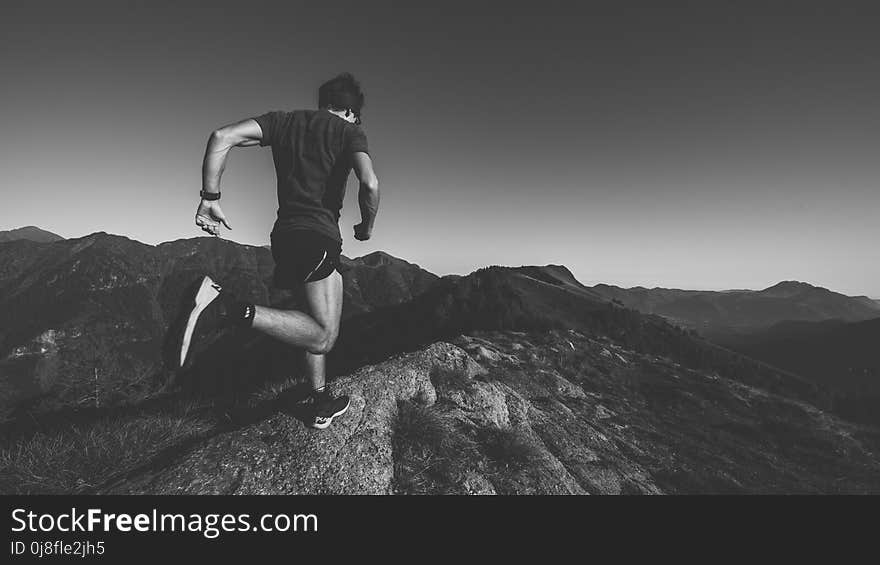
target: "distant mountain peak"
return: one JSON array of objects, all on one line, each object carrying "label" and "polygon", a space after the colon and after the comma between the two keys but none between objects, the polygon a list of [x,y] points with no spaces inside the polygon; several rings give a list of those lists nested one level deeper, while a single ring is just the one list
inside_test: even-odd
[{"label": "distant mountain peak", "polygon": [[523,266],[511,269],[514,271],[554,285],[576,285],[574,286],[585,288],[575,277],[571,271],[563,265],[549,264],[544,266]]},{"label": "distant mountain peak", "polygon": [[784,280],[764,290],[777,289],[784,289],[788,288],[793,289],[802,289],[817,288],[815,286],[805,282],[794,280]]},{"label": "distant mountain peak", "polygon": [[4,242],[20,240],[27,240],[42,243],[49,243],[65,239],[56,234],[31,225],[6,231],[0,231],[0,242]]},{"label": "distant mountain peak", "polygon": [[375,251],[359,258],[358,258],[362,263],[373,266],[384,265],[400,262],[404,262],[403,260],[387,253],[383,251]]},{"label": "distant mountain peak", "polygon": [[758,292],[765,294],[780,295],[787,296],[791,296],[813,291],[821,291],[830,292],[828,289],[808,283],[794,280],[785,280]]}]

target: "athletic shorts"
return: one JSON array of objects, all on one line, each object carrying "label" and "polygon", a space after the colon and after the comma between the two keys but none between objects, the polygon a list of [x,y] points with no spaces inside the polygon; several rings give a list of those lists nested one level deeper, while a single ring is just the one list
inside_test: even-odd
[{"label": "athletic shorts", "polygon": [[305,283],[319,281],[329,276],[338,267],[342,244],[329,237],[313,231],[303,230],[292,230],[284,232],[271,232],[271,248],[275,265],[274,284],[277,289],[297,289]]}]

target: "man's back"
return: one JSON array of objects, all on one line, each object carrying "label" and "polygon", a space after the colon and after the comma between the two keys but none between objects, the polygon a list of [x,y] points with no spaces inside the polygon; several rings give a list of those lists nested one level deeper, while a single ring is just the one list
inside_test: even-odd
[{"label": "man's back", "polygon": [[379,203],[379,185],[367,147],[366,136],[359,126],[365,98],[359,84],[350,73],[341,73],[318,88],[318,110],[274,111],[216,129],[210,135],[202,167],[203,183],[196,215],[196,225],[211,235],[219,236],[221,223],[231,229],[220,203],[220,180],[229,150],[233,147],[271,146],[276,169],[279,206],[277,221],[270,237],[275,268],[273,278],[275,288],[302,292],[303,306],[296,310],[285,310],[239,300],[208,276],[204,276],[194,298],[181,339],[180,365],[184,365],[194,336],[216,335],[221,329],[215,322],[205,333],[195,332],[202,313],[215,304],[218,315],[206,319],[254,329],[291,346],[304,349],[306,373],[312,389],[311,427],[323,429],[348,409],[351,400],[345,395],[330,395],[325,388],[325,356],[332,348],[338,336],[343,304],[343,279],[338,269],[342,245],[338,223],[348,174],[354,168],[359,182],[358,200],[362,222],[353,226],[353,237],[360,241],[370,240]]},{"label": "man's back", "polygon": [[360,126],[349,122],[326,109],[315,110],[273,111],[253,118],[261,127],[263,134],[260,146],[271,146],[276,170],[279,207],[274,231],[279,232],[302,229],[316,231],[341,243],[338,222],[345,192],[346,182],[353,165],[353,153],[358,152],[369,153],[365,134]]}]

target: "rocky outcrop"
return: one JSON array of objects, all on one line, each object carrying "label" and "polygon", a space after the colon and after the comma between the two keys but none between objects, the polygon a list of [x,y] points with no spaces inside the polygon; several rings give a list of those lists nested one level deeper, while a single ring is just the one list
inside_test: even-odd
[{"label": "rocky outcrop", "polygon": [[124,483],[107,487],[104,492],[117,493],[197,494],[384,494],[392,492],[393,458],[391,446],[394,415],[399,401],[412,400],[429,405],[436,401],[436,393],[431,381],[431,372],[441,369],[475,375],[483,370],[463,350],[446,343],[437,343],[422,351],[367,368],[333,382],[333,391],[349,395],[352,402],[348,412],[324,432],[308,428],[292,414],[282,411],[256,424],[214,437],[198,448],[158,472],[128,479]]}]

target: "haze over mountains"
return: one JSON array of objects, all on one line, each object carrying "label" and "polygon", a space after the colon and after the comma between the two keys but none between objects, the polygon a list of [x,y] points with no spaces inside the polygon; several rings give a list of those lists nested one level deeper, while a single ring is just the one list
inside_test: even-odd
[{"label": "haze over mountains", "polygon": [[[502,478],[493,483],[495,492],[704,492],[762,488],[749,477],[760,467],[783,492],[837,489],[813,464],[841,473],[846,463],[821,452],[839,452],[846,437],[863,437],[843,422],[826,428],[836,401],[825,380],[806,379],[717,346],[694,332],[669,323],[667,313],[713,312],[713,320],[734,319],[733,328],[762,327],[781,315],[861,317],[872,311],[866,302],[800,283],[783,283],[762,291],[712,293],[583,286],[564,266],[486,267],[465,276],[437,276],[403,260],[380,252],[343,261],[344,299],[342,332],[329,362],[331,375],[348,375],[412,352],[412,361],[388,361],[404,382],[418,372],[419,391],[430,386],[443,407],[452,402],[460,420],[478,438],[499,426],[520,429],[548,463],[537,480]],[[153,246],[101,232],[84,237],[47,243],[21,239],[0,243],[0,403],[9,419],[3,433],[6,442],[27,441],[77,425],[91,426],[112,417],[135,426],[142,412],[165,415],[184,398],[207,398],[224,411],[251,405],[263,390],[297,378],[298,352],[254,333],[229,331],[192,352],[192,362],[181,372],[174,367],[175,329],[193,283],[207,273],[244,298],[281,307],[296,307],[300,297],[271,288],[272,260],[269,250],[208,237],[179,240]],[[505,376],[493,384],[463,385],[457,393],[420,368],[410,367],[425,355],[444,368],[447,357],[463,355],[456,349],[424,349],[439,341],[459,344],[473,359]],[[240,446],[248,454],[262,444],[265,412],[249,413],[247,426],[205,446],[204,456],[226,469]],[[394,415],[393,402],[410,402],[417,391],[382,379],[383,387],[365,388],[355,379],[342,379],[365,397],[358,401],[383,407],[372,424],[380,435],[391,433],[380,424]],[[694,456],[647,457],[651,435],[692,446]],[[269,492],[295,482],[303,492],[321,491],[315,483],[282,474],[272,488],[256,483],[239,492]],[[793,438],[819,446],[806,452],[785,450],[786,463],[754,454],[766,452],[765,440],[784,451]],[[151,466],[165,469],[164,449],[182,450],[176,439],[132,454],[132,461],[156,457]],[[138,478],[140,492],[164,492],[176,479],[164,473]],[[280,414],[274,420],[299,450],[316,440],[300,433]],[[577,447],[598,425],[604,437],[618,437],[620,447]],[[856,477],[880,464],[868,456],[860,468],[846,467]],[[719,464],[736,459],[737,477],[725,476]],[[495,447],[482,445],[483,463],[490,467]],[[880,436],[871,432],[860,441],[880,447]],[[872,481],[859,479],[851,488],[874,490]],[[197,479],[206,485],[227,480],[205,474]],[[797,480],[782,472],[795,467],[803,469]],[[786,421],[773,411],[799,415]],[[125,481],[114,490],[137,490]],[[609,410],[619,416],[595,419]],[[638,438],[624,431],[638,426]],[[712,451],[711,461],[695,454]],[[305,474],[330,471],[308,467]],[[178,460],[174,468],[193,470]]]},{"label": "haze over mountains", "polygon": [[880,304],[865,296],[849,297],[824,288],[797,281],[784,281],[762,290],[702,291],[636,287],[627,289],[601,284],[592,288],[597,293],[643,312],[662,315],[674,323],[697,330],[708,336],[723,334],[750,332],[764,329],[783,321],[820,321],[832,319],[854,322],[880,317]]}]

